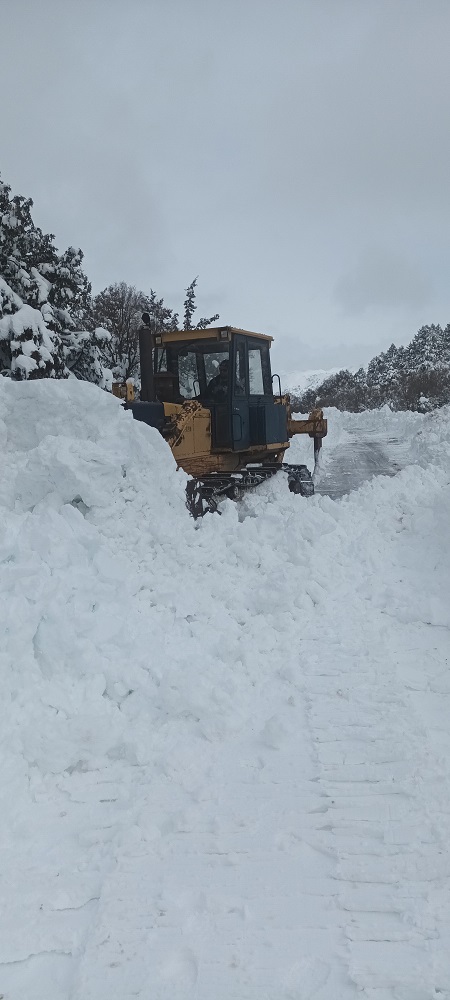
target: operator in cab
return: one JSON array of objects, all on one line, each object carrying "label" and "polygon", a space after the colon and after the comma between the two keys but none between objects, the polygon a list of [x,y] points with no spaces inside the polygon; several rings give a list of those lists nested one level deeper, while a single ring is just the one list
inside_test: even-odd
[{"label": "operator in cab", "polygon": [[214,402],[222,402],[226,401],[228,394],[229,358],[226,358],[219,363],[219,373],[209,381],[207,389],[207,397]]}]

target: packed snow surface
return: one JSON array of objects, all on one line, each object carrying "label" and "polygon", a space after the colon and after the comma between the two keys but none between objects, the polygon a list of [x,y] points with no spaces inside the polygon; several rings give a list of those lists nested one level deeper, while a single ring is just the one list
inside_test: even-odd
[{"label": "packed snow surface", "polygon": [[[384,411],[353,416],[329,411],[330,431],[316,475],[318,493],[308,501],[290,494],[282,475],[236,506],[226,500],[221,513],[195,524],[184,509],[184,478],[158,433],[133,420],[109,394],[76,380],[13,383],[0,381],[0,497],[1,681],[2,685],[0,991],[5,1000],[427,1000],[450,999],[450,741],[449,608],[450,409],[425,416]],[[295,439],[290,458],[310,457],[311,441]]]}]

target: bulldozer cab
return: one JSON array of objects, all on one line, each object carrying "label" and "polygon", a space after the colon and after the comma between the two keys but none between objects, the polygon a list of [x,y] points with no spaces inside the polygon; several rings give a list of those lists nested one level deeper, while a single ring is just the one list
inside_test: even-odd
[{"label": "bulldozer cab", "polygon": [[269,351],[272,338],[229,327],[165,333],[155,336],[153,356],[153,371],[155,395],[162,402],[181,403],[194,398],[211,412],[212,448],[218,450],[247,451],[256,447],[287,443],[286,407],[282,406],[280,396],[274,398]]}]

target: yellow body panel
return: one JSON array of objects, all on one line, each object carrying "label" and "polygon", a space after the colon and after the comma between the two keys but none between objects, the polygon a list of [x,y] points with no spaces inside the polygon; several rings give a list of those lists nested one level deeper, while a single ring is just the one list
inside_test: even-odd
[{"label": "yellow body panel", "polygon": [[164,413],[169,422],[164,435],[170,446],[178,465],[183,467],[183,461],[208,456],[211,451],[211,414],[209,410],[203,407],[195,399],[182,404],[164,403]]},{"label": "yellow body panel", "polygon": [[230,472],[237,471],[252,462],[270,461],[281,465],[285,450],[290,446],[288,441],[267,445],[253,446],[248,451],[236,452],[231,449],[212,451],[211,416],[210,409],[204,408],[197,400],[191,400],[182,404],[164,403],[164,411],[168,426],[164,429],[164,436],[170,446],[178,466],[189,474],[200,475],[212,472]]}]

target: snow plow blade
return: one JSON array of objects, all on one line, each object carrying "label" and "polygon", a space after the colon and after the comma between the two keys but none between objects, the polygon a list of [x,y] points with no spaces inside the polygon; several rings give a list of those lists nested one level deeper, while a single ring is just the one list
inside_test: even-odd
[{"label": "snow plow blade", "polygon": [[299,434],[307,434],[314,439],[314,449],[320,450],[323,437],[327,436],[327,421],[324,417],[322,409],[313,409],[309,415],[308,419],[304,420],[297,420],[291,417],[288,420],[288,431],[289,437]]}]

